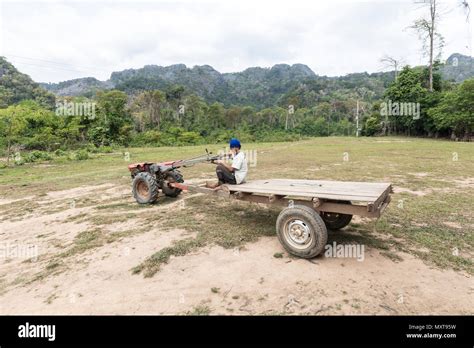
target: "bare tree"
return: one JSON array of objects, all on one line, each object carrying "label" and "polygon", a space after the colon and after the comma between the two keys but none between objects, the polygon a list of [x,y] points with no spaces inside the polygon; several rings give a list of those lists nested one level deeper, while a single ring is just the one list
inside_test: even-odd
[{"label": "bare tree", "polygon": [[437,59],[441,54],[441,50],[444,45],[444,38],[437,30],[437,24],[439,19],[438,8],[438,0],[416,0],[416,3],[426,5],[429,9],[429,19],[422,18],[415,21],[414,24],[410,27],[418,32],[419,36],[423,43],[423,52],[429,56],[429,91],[433,91],[433,68],[435,57],[435,49],[439,50],[436,57]]},{"label": "bare tree", "polygon": [[393,69],[395,73],[395,80],[397,80],[399,68],[403,63],[403,61],[401,58],[399,59],[386,55],[384,55],[380,60],[380,61],[384,66],[382,67],[386,68]]},{"label": "bare tree", "polygon": [[461,4],[460,4],[463,8],[466,13],[466,21],[469,22],[470,10],[470,6],[467,0],[461,0]]}]

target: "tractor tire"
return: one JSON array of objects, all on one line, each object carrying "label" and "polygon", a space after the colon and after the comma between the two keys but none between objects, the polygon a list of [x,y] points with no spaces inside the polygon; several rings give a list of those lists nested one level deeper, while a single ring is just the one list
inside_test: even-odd
[{"label": "tractor tire", "polygon": [[[343,228],[347,226],[350,222],[352,218],[352,215],[348,214],[334,213],[325,212],[321,212],[321,216],[326,226],[329,230],[338,230]],[[348,201],[339,201],[336,203],[349,204],[351,203]]]},{"label": "tractor tire", "polygon": [[184,182],[182,174],[179,171],[175,170],[170,172],[169,173],[165,178],[165,180],[163,183],[162,190],[165,195],[169,197],[176,197],[183,191],[180,189],[168,186],[169,183],[178,182],[178,183],[182,183]]},{"label": "tractor tire", "polygon": [[296,205],[293,207],[288,207],[282,210],[277,218],[276,225],[277,235],[280,242],[287,252],[298,257],[309,259],[314,257],[322,253],[327,242],[328,235],[326,227],[323,220],[316,211],[308,207],[301,205]]},{"label": "tractor tire", "polygon": [[134,178],[132,184],[132,189],[133,195],[136,200],[139,204],[151,204],[157,201],[159,190],[158,185],[153,175],[147,172],[139,172]]}]

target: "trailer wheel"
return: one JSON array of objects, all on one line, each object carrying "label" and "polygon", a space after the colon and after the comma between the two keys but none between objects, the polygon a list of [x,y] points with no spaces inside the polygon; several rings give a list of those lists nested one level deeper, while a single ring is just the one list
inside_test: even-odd
[{"label": "trailer wheel", "polygon": [[293,207],[289,207],[282,210],[277,219],[276,226],[277,234],[280,242],[289,253],[296,256],[304,258],[312,258],[320,254],[323,250],[327,242],[327,230],[324,222],[317,212],[305,206],[299,205]]},{"label": "trailer wheel", "polygon": [[158,185],[153,175],[147,172],[139,172],[134,178],[132,185],[132,189],[133,195],[136,200],[139,204],[149,204],[153,203],[157,200],[159,191],[158,189]]},{"label": "trailer wheel", "polygon": [[[341,229],[348,225],[352,219],[352,215],[348,214],[335,213],[327,212],[321,212],[321,216],[326,225],[327,228],[331,230],[336,230]],[[350,204],[350,202],[348,201],[337,201],[337,203],[346,204]]]},{"label": "trailer wheel", "polygon": [[177,197],[182,191],[183,190],[167,185],[170,183],[179,182],[177,183],[182,183],[184,182],[182,174],[178,171],[175,170],[168,173],[163,184],[162,190],[165,195],[171,197]]}]

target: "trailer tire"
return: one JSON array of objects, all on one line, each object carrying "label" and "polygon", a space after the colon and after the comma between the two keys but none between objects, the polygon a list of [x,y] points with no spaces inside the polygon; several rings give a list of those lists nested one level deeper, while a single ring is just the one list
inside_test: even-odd
[{"label": "trailer tire", "polygon": [[[332,230],[337,230],[341,229],[345,227],[350,223],[353,216],[354,215],[347,214],[335,213],[325,212],[321,212],[321,216],[323,220],[326,225],[327,229]],[[348,201],[337,201],[337,203],[346,204],[352,204]]]},{"label": "trailer tire", "polygon": [[326,227],[323,220],[316,211],[308,207],[300,205],[285,208],[281,211],[277,219],[276,225],[277,235],[280,242],[288,253],[303,258],[312,258],[320,254],[326,245],[328,236]]},{"label": "trailer tire", "polygon": [[157,183],[154,176],[147,172],[139,172],[134,178],[132,184],[132,189],[133,195],[136,200],[139,204],[151,204],[157,201],[159,191]]},{"label": "trailer tire", "polygon": [[177,197],[182,191],[183,190],[177,188],[168,186],[168,183],[176,182],[180,183],[184,182],[182,174],[179,171],[175,170],[168,173],[163,184],[162,190],[165,195],[169,197]]}]

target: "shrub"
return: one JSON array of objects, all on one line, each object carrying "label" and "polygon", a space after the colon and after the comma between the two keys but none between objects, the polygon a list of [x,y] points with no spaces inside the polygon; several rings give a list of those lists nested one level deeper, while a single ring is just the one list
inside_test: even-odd
[{"label": "shrub", "polygon": [[78,160],[85,160],[89,159],[89,153],[84,149],[80,150],[75,153],[75,159]]},{"label": "shrub", "polygon": [[53,157],[50,153],[42,151],[37,150],[27,153],[23,154],[19,162],[28,163],[36,162],[41,161],[48,161],[53,159]]},{"label": "shrub", "polygon": [[113,148],[112,146],[108,146],[102,145],[96,146],[93,144],[89,144],[83,149],[90,153],[111,153],[113,152]]},{"label": "shrub", "polygon": [[178,138],[179,143],[185,144],[188,145],[192,145],[200,143],[203,138],[197,133],[195,132],[184,132],[180,134]]},{"label": "shrub", "polygon": [[380,132],[381,128],[380,122],[377,118],[373,117],[369,117],[366,121],[364,131],[366,136],[371,136],[375,135]]},{"label": "shrub", "polygon": [[99,146],[101,147],[97,148],[97,152],[100,153],[112,153],[114,149],[112,148],[114,147],[108,146]]},{"label": "shrub", "polygon": [[93,144],[86,144],[88,145],[84,148],[87,152],[92,153],[98,153],[99,151],[99,147],[98,147]]},{"label": "shrub", "polygon": [[158,131],[154,130],[150,130],[143,133],[139,133],[134,136],[132,140],[132,146],[140,146],[149,145],[156,146],[160,145],[161,139],[161,133]]},{"label": "shrub", "polygon": [[66,156],[67,154],[67,152],[63,150],[59,149],[57,149],[54,153],[55,156],[59,157]]}]

